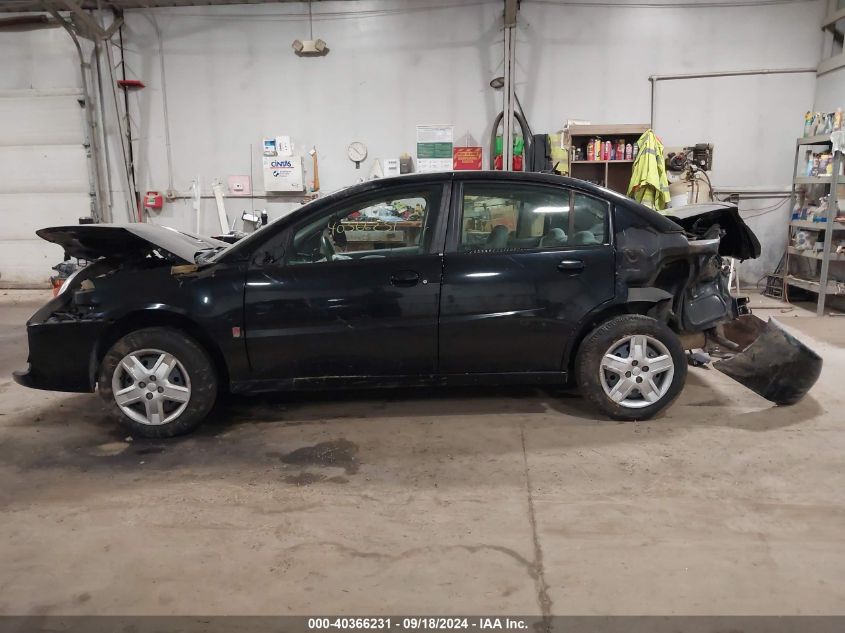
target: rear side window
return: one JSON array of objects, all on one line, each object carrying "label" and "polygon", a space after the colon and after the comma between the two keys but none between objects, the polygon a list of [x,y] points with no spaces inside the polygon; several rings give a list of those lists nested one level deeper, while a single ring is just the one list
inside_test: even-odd
[{"label": "rear side window", "polygon": [[608,231],[609,202],[583,194],[574,192],[572,198],[574,207],[569,243],[571,245],[602,244],[609,244]]},{"label": "rear side window", "polygon": [[533,185],[515,185],[500,183],[467,183],[463,189],[461,233],[458,249],[463,252],[506,250],[557,249],[575,246],[607,243],[608,202],[562,188]]}]

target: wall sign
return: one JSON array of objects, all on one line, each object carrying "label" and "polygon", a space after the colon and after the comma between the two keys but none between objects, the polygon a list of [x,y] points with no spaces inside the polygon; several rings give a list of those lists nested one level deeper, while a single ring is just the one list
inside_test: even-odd
[{"label": "wall sign", "polygon": [[284,191],[304,191],[302,160],[300,156],[291,156],[287,157],[277,156],[271,157],[263,156],[263,177],[265,190],[273,192]]},{"label": "wall sign", "polygon": [[453,170],[481,170],[483,155],[481,147],[455,147],[453,150]]},{"label": "wall sign", "polygon": [[417,125],[417,172],[422,173],[452,170],[452,154],[454,138],[454,125]]}]

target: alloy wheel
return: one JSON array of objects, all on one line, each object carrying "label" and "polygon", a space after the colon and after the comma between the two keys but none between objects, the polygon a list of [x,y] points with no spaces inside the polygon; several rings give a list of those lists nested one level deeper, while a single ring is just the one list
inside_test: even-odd
[{"label": "alloy wheel", "polygon": [[613,343],[602,358],[599,371],[601,384],[607,397],[622,407],[635,409],[647,407],[656,403],[665,396],[671,386],[675,368],[674,362],[668,348],[656,338],[642,334],[627,336]]},{"label": "alloy wheel", "polygon": [[155,349],[142,349],[128,354],[118,363],[112,378],[112,389],[115,401],[123,413],[136,422],[147,425],[161,425],[169,423],[180,416],[190,402],[191,390],[190,378],[183,364],[170,353]]}]

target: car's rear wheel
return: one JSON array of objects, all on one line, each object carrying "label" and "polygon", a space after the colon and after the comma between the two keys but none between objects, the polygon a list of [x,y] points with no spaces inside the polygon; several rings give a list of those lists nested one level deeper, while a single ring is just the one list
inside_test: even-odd
[{"label": "car's rear wheel", "polygon": [[581,344],[576,361],[576,374],[579,387],[585,397],[614,419],[640,420],[649,419],[671,404],[681,391],[685,382],[687,369],[683,346],[673,331],[661,321],[642,315],[624,315],[610,319],[589,333]]},{"label": "car's rear wheel", "polygon": [[213,363],[203,348],[185,333],[171,328],[155,327],[133,331],[117,341],[106,354],[101,364],[98,382],[98,390],[111,414],[134,435],[155,438],[170,437],[191,431],[199,425],[213,407],[217,392],[217,378]]}]

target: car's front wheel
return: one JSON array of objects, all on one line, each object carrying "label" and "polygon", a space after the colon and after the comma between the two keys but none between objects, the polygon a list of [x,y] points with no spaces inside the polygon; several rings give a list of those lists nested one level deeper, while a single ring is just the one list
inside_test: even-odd
[{"label": "car's front wheel", "polygon": [[217,378],[213,363],[203,348],[185,333],[171,328],[153,327],[130,332],[117,341],[103,358],[98,379],[98,391],[112,415],[134,435],[154,438],[171,437],[191,431],[199,425],[213,407],[217,392]]},{"label": "car's front wheel", "polygon": [[576,374],[579,387],[584,396],[612,418],[627,420],[644,420],[652,417],[672,403],[682,389],[686,379],[687,367],[683,346],[673,331],[661,321],[642,315],[623,315],[608,320],[589,333],[581,344],[576,361]]}]

